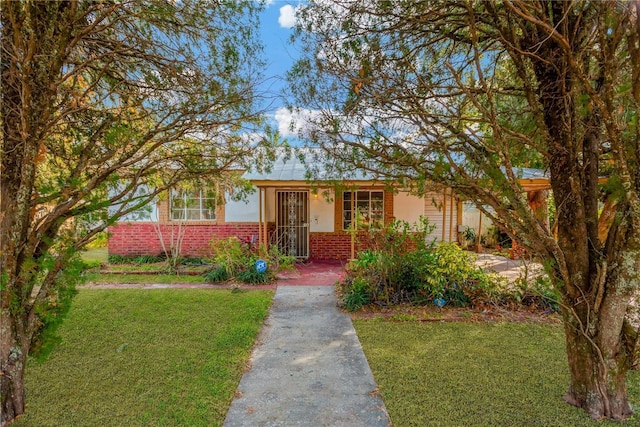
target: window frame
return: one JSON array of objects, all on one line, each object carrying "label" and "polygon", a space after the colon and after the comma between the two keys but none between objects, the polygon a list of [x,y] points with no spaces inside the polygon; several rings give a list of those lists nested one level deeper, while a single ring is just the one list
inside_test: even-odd
[{"label": "window frame", "polygon": [[[344,191],[342,199],[342,231],[349,231],[354,218],[354,211],[361,214],[360,210],[365,204],[367,205],[365,217],[369,219],[365,222],[355,221],[356,231],[360,222],[364,229],[373,227],[380,228],[384,227],[385,213],[385,194],[384,190],[369,189],[371,190],[364,190]],[[374,208],[374,202],[379,202],[379,208]],[[372,198],[373,194],[379,195],[379,198]],[[367,197],[363,199],[364,193],[367,193]],[[374,211],[379,209],[379,213]]]},{"label": "window frame", "polygon": [[[170,189],[169,206],[169,221],[176,222],[213,222],[217,221],[217,202],[215,192],[210,189],[204,189],[200,188],[192,190],[180,189]],[[182,207],[175,207],[176,200],[181,201]],[[197,214],[197,218],[192,217],[195,212]],[[179,216],[175,214],[180,212],[183,214]],[[212,203],[212,207],[208,206]]]}]

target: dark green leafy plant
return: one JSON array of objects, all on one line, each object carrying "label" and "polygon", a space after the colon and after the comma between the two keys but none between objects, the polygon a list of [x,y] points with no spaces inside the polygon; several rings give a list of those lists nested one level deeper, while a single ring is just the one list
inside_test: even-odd
[{"label": "dark green leafy plant", "polygon": [[223,282],[229,279],[229,275],[225,266],[219,266],[212,269],[206,273],[204,275],[205,280],[210,283],[214,283]]},{"label": "dark green leafy plant", "polygon": [[350,287],[349,292],[344,295],[344,300],[345,308],[350,311],[354,312],[358,310],[364,306],[372,302],[371,299],[371,293],[369,289],[369,284],[363,279],[357,279],[352,282]]},{"label": "dark green leafy plant", "polygon": [[[493,297],[499,282],[493,277],[485,273],[476,265],[472,256],[453,243],[445,243],[434,247],[433,243],[426,245],[410,239],[407,225],[397,224],[381,231],[383,237],[375,235],[378,248],[361,252],[358,256],[347,268],[347,276],[341,285],[344,303],[348,310],[356,310],[367,304],[374,302],[384,305],[406,302],[423,304],[431,303],[437,298],[445,299],[445,303],[457,306],[470,306],[476,301],[486,301]],[[412,246],[407,246],[407,242],[411,242]],[[386,246],[381,244],[387,242]]]},{"label": "dark green leafy plant", "polygon": [[[281,253],[275,245],[270,246],[268,250],[263,247],[257,248],[253,248],[245,244],[235,237],[227,237],[229,238],[215,240],[211,242],[212,254],[212,261],[216,268],[209,273],[213,278],[222,277],[220,273],[213,273],[213,271],[222,268],[226,270],[227,276],[224,280],[234,278],[245,283],[256,284],[263,283],[267,283],[274,280],[277,272],[295,268],[296,258]],[[258,260],[266,261],[268,269],[264,272],[258,272],[255,265]],[[205,277],[207,281],[213,280],[206,276]]]},{"label": "dark green leafy plant", "polygon": [[236,274],[236,278],[242,282],[250,284],[263,284],[268,282],[272,279],[272,275],[270,274],[268,270],[264,272],[259,272],[254,268],[248,268]]},{"label": "dark green leafy plant", "polygon": [[45,361],[51,352],[61,340],[57,333],[57,329],[62,323],[70,309],[73,298],[77,293],[76,286],[82,282],[84,277],[81,272],[87,267],[76,252],[70,259],[67,268],[59,272],[56,279],[59,284],[48,298],[55,300],[55,304],[40,304],[36,307],[36,311],[39,317],[39,321],[37,325],[38,333],[34,334],[31,344],[31,356],[40,362]]},{"label": "dark green leafy plant", "polygon": [[137,255],[131,256],[112,254],[108,254],[108,264],[134,264],[138,265],[143,264],[149,264],[161,262],[165,261],[166,258],[164,256],[144,255]]}]

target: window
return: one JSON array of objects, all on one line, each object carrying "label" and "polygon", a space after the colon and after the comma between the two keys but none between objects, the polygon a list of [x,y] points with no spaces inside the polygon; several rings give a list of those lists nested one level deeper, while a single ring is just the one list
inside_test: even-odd
[{"label": "window", "polygon": [[208,190],[171,190],[170,215],[171,220],[194,221],[208,221],[216,219],[216,201],[215,192]]},{"label": "window", "polygon": [[355,226],[356,228],[364,226],[367,227],[376,227],[381,228],[384,224],[384,191],[358,191],[356,192],[343,192],[343,229],[346,230],[350,228],[353,220],[356,219]]}]

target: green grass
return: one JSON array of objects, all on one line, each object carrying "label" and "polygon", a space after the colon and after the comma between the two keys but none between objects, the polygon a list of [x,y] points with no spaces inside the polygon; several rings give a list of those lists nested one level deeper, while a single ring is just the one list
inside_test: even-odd
[{"label": "green grass", "polygon": [[26,415],[17,421],[14,426],[211,426],[221,425],[249,356],[253,344],[271,300],[272,291],[251,291],[235,293],[226,290],[178,289],[147,290],[127,289],[123,290],[81,290],[75,300],[67,318],[59,330],[62,341],[45,362],[40,364],[30,359],[26,375],[27,401]]},{"label": "green grass", "polygon": [[206,283],[206,281],[202,275],[183,275],[161,274],[129,274],[125,273],[105,274],[90,272],[86,274],[85,283],[103,283],[114,284],[121,283],[144,284],[151,284],[155,283],[162,284],[201,283]]},{"label": "green grass", "polygon": [[89,263],[97,263],[98,265],[103,262],[103,264],[107,263],[108,257],[108,248],[104,247],[98,248],[90,248],[82,251],[81,258],[85,261]]},{"label": "green grass", "polygon": [[[602,422],[591,421],[583,411],[565,404],[561,398],[566,391],[569,379],[564,347],[562,326],[524,323],[443,323],[395,322],[357,319],[353,322],[388,410],[394,427],[415,426],[599,426],[640,425],[639,415],[624,423]],[[631,404],[640,404],[640,374],[632,371],[628,380]]]}]

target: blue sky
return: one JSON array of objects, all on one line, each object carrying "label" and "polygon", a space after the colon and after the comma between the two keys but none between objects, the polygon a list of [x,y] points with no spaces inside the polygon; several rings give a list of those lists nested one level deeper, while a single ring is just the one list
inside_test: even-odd
[{"label": "blue sky", "polygon": [[261,33],[264,46],[267,65],[264,75],[267,80],[264,85],[263,89],[268,91],[273,97],[268,104],[269,110],[268,115],[278,127],[283,136],[291,136],[288,127],[292,117],[283,109],[284,101],[280,97],[282,91],[286,89],[285,74],[294,63],[298,55],[296,47],[291,44],[290,40],[295,22],[295,7],[300,3],[283,0],[266,0],[266,5],[261,17]]}]

